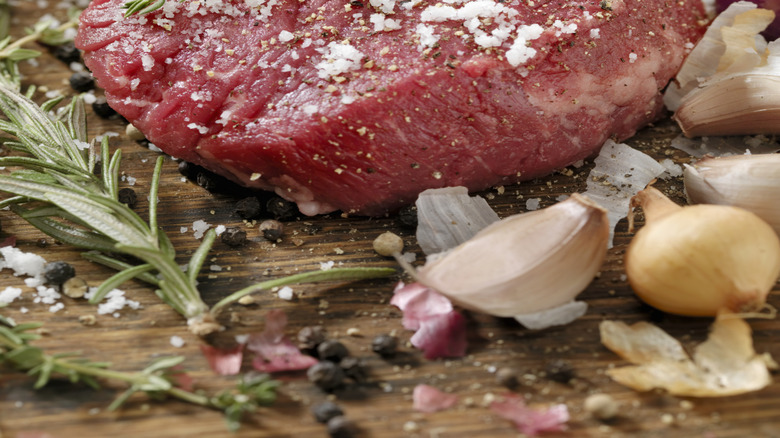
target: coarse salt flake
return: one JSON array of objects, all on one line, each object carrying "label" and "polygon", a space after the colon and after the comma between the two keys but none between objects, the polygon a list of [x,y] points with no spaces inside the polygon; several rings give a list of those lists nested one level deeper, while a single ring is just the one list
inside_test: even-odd
[{"label": "coarse salt flake", "polygon": [[293,299],[294,297],[294,292],[292,288],[288,286],[286,286],[282,288],[277,292],[278,297],[281,299],[289,301]]},{"label": "coarse salt flake", "polygon": [[201,239],[205,233],[212,225],[203,220],[197,220],[193,222],[192,228],[194,233],[194,237],[197,239]]},{"label": "coarse salt flake", "polygon": [[358,50],[353,46],[348,44],[342,44],[335,42],[330,42],[327,47],[317,50],[323,53],[323,60],[315,65],[318,72],[318,77],[325,79],[331,76],[335,76],[346,72],[359,70],[362,66],[363,53]]},{"label": "coarse salt flake", "polygon": [[278,39],[280,42],[285,43],[293,40],[295,36],[294,35],[294,34],[286,30],[282,30],[279,34]]},{"label": "coarse salt flake", "polygon": [[8,286],[0,293],[0,304],[7,304],[12,302],[16,299],[20,297],[23,291],[19,288]]},{"label": "coarse salt flake", "polygon": [[26,275],[33,277],[42,275],[46,260],[41,256],[31,253],[26,253],[14,247],[7,246],[0,248],[0,254],[5,258],[0,263],[0,268],[8,268],[13,270],[15,276]]}]

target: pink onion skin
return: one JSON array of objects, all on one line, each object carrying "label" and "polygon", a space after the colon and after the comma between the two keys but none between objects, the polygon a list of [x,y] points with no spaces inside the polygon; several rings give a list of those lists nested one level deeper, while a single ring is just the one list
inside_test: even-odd
[{"label": "pink onion skin", "polygon": [[[768,41],[772,41],[780,37],[780,0],[745,0],[757,4],[759,8],[768,9],[774,11],[776,15],[775,20],[769,25],[765,31],[761,33]],[[734,3],[739,0],[716,0],[715,4],[717,13],[719,14],[725,10],[730,4]]]}]

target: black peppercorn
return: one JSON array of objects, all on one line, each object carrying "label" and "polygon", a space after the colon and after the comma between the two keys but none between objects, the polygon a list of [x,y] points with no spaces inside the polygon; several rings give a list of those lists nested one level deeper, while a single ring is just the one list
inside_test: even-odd
[{"label": "black peppercorn", "polygon": [[72,74],[69,81],[72,89],[78,92],[86,92],[95,88],[95,81],[90,72],[77,72]]},{"label": "black peppercorn", "polygon": [[382,334],[375,337],[372,341],[372,351],[373,351],[381,356],[386,357],[393,356],[397,351],[398,346],[399,342],[397,337],[390,335],[386,334]]},{"label": "black peppercorn", "polygon": [[317,348],[318,357],[322,360],[328,360],[337,362],[349,355],[349,352],[345,346],[341,342],[334,340],[326,340],[318,345]]},{"label": "black peppercorn", "polygon": [[44,238],[41,238],[36,241],[36,245],[41,248],[45,248],[49,246],[49,242]]},{"label": "black peppercorn", "polygon": [[235,206],[235,211],[237,215],[243,219],[250,220],[259,216],[262,212],[262,207],[258,198],[256,197],[248,197],[238,201]]},{"label": "black peppercorn", "polygon": [[310,326],[304,327],[298,332],[297,337],[299,344],[299,348],[306,350],[313,350],[326,339],[326,331],[323,326],[318,325],[316,326]]},{"label": "black peppercorn", "polygon": [[280,197],[273,197],[267,202],[266,206],[266,210],[277,219],[284,219],[292,217],[296,214],[296,209],[294,204]]},{"label": "black peppercorn", "polygon": [[216,189],[218,185],[218,181],[216,177],[213,173],[205,171],[201,171],[197,173],[196,179],[196,183],[200,186],[208,191],[212,191]]},{"label": "black peppercorn", "polygon": [[180,161],[178,164],[178,171],[185,177],[189,179],[193,178],[201,168],[196,165],[186,161]]},{"label": "black peppercorn", "polygon": [[327,423],[330,419],[334,417],[343,415],[342,409],[336,404],[330,401],[326,401],[321,403],[317,404],[312,407],[311,411],[317,421],[321,423]]},{"label": "black peppercorn", "polygon": [[119,190],[118,193],[118,201],[126,205],[131,209],[135,207],[137,202],[137,196],[136,192],[132,189],[127,187]]},{"label": "black peppercorn", "polygon": [[519,382],[518,375],[515,369],[511,368],[500,368],[496,373],[496,379],[498,383],[505,387],[510,389],[514,389],[519,386]]},{"label": "black peppercorn", "polygon": [[331,361],[321,361],[311,366],[307,371],[307,376],[309,380],[323,390],[328,391],[338,388],[343,385],[343,381],[345,377],[343,370],[339,365]]},{"label": "black peppercorn", "polygon": [[69,42],[56,46],[53,50],[53,55],[58,59],[63,62],[68,64],[81,61],[81,55],[80,51],[76,48],[74,42]]},{"label": "black peppercorn", "polygon": [[354,424],[343,416],[337,416],[330,419],[327,424],[327,430],[330,438],[351,438],[357,435],[356,433]]},{"label": "black peppercorn", "polygon": [[66,262],[62,261],[47,263],[44,268],[44,277],[47,283],[54,285],[60,285],[75,276],[75,270],[73,266]]},{"label": "black peppercorn", "polygon": [[398,219],[400,223],[404,226],[411,228],[416,228],[418,223],[417,211],[417,207],[414,205],[409,205],[399,210],[398,215]]},{"label": "black peppercorn", "polygon": [[92,108],[96,115],[102,118],[107,119],[116,116],[117,112],[108,104],[105,97],[98,97],[92,104]]},{"label": "black peppercorn", "polygon": [[346,377],[351,379],[358,383],[364,383],[367,379],[367,373],[363,364],[361,360],[357,358],[353,357],[344,357],[339,363],[339,365],[342,369]]},{"label": "black peppercorn", "polygon": [[571,366],[568,362],[560,360],[555,360],[547,364],[546,369],[546,374],[549,379],[561,383],[568,383],[574,376],[574,372]]},{"label": "black peppercorn", "polygon": [[262,234],[264,238],[270,241],[274,242],[278,240],[282,237],[284,227],[282,223],[276,220],[264,220],[259,226],[259,230]]},{"label": "black peppercorn", "polygon": [[242,229],[235,227],[227,227],[220,237],[222,242],[229,246],[233,247],[237,247],[246,244],[247,240],[247,233]]}]

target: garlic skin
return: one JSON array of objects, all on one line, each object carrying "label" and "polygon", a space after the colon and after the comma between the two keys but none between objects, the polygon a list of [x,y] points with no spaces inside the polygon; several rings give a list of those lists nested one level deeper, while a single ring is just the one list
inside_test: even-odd
[{"label": "garlic skin", "polygon": [[736,206],[752,212],[767,222],[780,235],[780,203],[776,202],[778,191],[780,191],[780,154],[760,154],[758,155],[741,155],[717,158],[706,157],[692,165],[687,165],[684,174],[685,193],[690,204],[712,204]]},{"label": "garlic skin", "polygon": [[547,208],[506,218],[489,226],[461,245],[431,260],[416,273],[419,281],[443,294],[462,307],[502,317],[511,317],[551,309],[570,302],[591,282],[600,268],[606,255],[609,236],[609,222],[605,210],[584,196],[574,194],[569,199]]},{"label": "garlic skin", "polygon": [[780,126],[777,122],[780,118],[780,70],[773,75],[752,73],[729,76],[708,82],[706,87],[701,88],[684,97],[682,103],[674,117],[686,137],[755,134],[780,134]]},{"label": "garlic skin", "polygon": [[700,43],[693,49],[665,94],[664,101],[669,109],[675,111],[674,117],[686,137],[706,136],[780,133],[780,126],[775,122],[780,115],[780,41],[767,43],[760,34],[773,20],[775,15],[773,11],[758,8],[751,2],[738,2],[732,4],[714,20]]},{"label": "garlic skin", "polygon": [[[737,207],[717,205],[678,206],[653,187],[640,191],[632,200],[632,206],[641,206],[645,213],[647,223],[632,239],[625,256],[625,268],[631,287],[642,300],[651,306],[669,313],[688,316],[715,316],[724,309],[736,313],[757,312],[765,306],[766,297],[780,275],[780,240],[772,228],[755,214]],[[633,220],[630,215],[629,226],[633,229]]]},{"label": "garlic skin", "polygon": [[[769,11],[758,9],[755,3],[744,1],[739,1],[729,5],[727,9],[718,15],[708,27],[706,32],[687,57],[673,81],[671,81],[664,94],[663,99],[666,106],[670,111],[677,111],[684,96],[700,86],[703,78],[707,78],[724,69],[728,63],[731,70],[735,65],[747,69],[751,68],[756,65],[755,61],[747,63],[741,58],[738,63],[733,57],[740,56],[750,56],[754,59],[758,57],[757,51],[752,49],[756,44],[755,36],[770,24],[773,17],[766,15]],[[747,40],[739,33],[751,35],[752,40]],[[737,38],[727,38],[736,32]]]}]

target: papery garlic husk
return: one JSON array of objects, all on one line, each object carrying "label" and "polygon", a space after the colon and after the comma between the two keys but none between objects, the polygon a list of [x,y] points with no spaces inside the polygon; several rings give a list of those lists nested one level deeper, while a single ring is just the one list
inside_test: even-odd
[{"label": "papery garlic husk", "polygon": [[768,44],[759,34],[774,20],[774,12],[764,9],[757,9],[753,3],[739,2],[730,5],[728,9],[718,16],[701,41],[690,54],[664,97],[668,108],[675,111],[674,117],[687,137],[704,136],[780,133],[780,127],[776,122],[780,112],[780,42],[775,41]]},{"label": "papery garlic husk", "polygon": [[762,62],[761,53],[765,49],[766,41],[759,35],[772,21],[775,15],[770,11],[757,8],[757,4],[747,1],[740,1],[731,4],[714,19],[703,36],[686,58],[676,76],[664,93],[663,99],[666,106],[670,111],[677,111],[683,97],[700,86],[702,81],[722,71],[749,70]]},{"label": "papery garlic husk", "polygon": [[707,340],[695,347],[692,356],[688,354],[680,342],[653,324],[642,321],[629,326],[619,321],[603,321],[600,325],[601,343],[634,365],[610,368],[605,373],[618,382],[639,391],[648,391],[659,387],[677,396],[708,397],[731,396],[761,389],[773,383],[768,368],[772,358],[758,355],[753,348],[750,326],[740,318],[728,314],[718,316],[713,325]]},{"label": "papery garlic husk", "polygon": [[780,239],[768,224],[753,213],[737,207],[717,205],[699,205],[680,207],[650,186],[632,199],[632,206],[642,206],[647,222],[632,239],[625,256],[625,267],[630,285],[639,297],[648,304],[665,312],[689,316],[714,316],[723,310],[739,313],[758,312],[765,306],[766,297],[780,275]]},{"label": "papery garlic husk", "polygon": [[571,302],[594,278],[601,266],[606,255],[609,232],[609,222],[605,210],[584,196],[574,194],[569,199],[547,208],[506,218],[489,226],[464,243],[438,257],[432,259],[416,273],[419,281],[443,294],[462,307],[503,317],[532,313],[553,308]]},{"label": "papery garlic husk", "polygon": [[777,200],[780,189],[780,154],[761,154],[759,155],[741,155],[717,158],[706,157],[692,165],[687,165],[684,174],[685,191],[690,204],[713,204],[737,206],[752,212],[767,222],[780,235],[780,204]]}]

